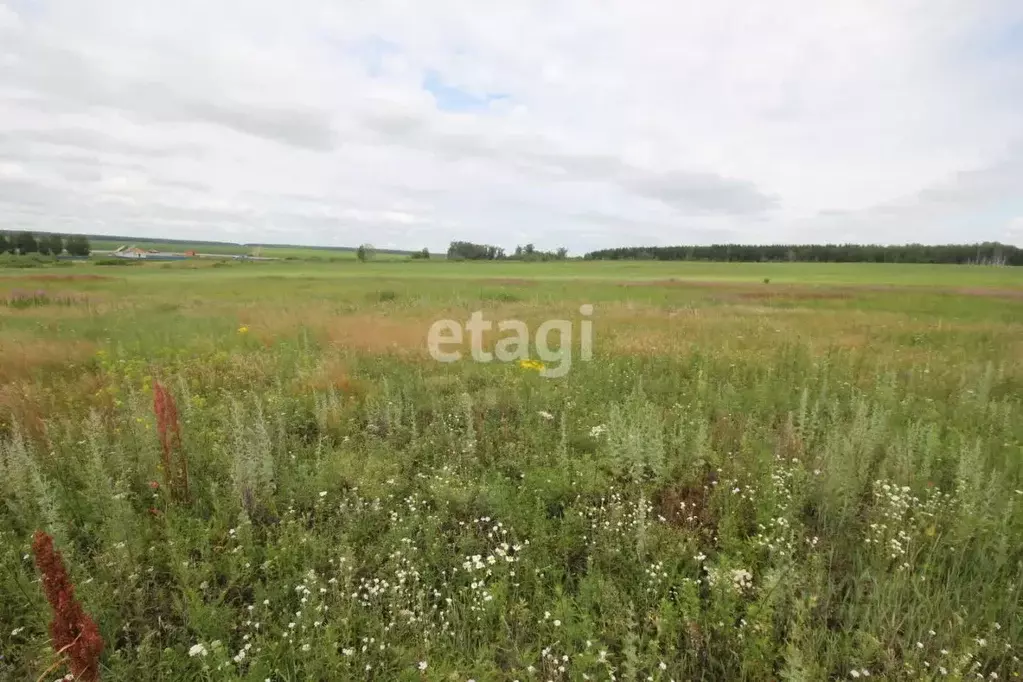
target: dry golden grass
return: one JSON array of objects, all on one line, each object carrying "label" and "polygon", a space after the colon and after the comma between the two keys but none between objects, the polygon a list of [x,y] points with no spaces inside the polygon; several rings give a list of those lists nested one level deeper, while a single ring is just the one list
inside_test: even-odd
[{"label": "dry golden grass", "polygon": [[322,324],[321,331],[329,345],[341,349],[372,353],[394,353],[426,356],[427,350],[426,339],[428,330],[433,320],[425,317],[399,316],[401,317],[360,314],[336,317]]},{"label": "dry golden grass", "polygon": [[39,438],[44,432],[45,419],[49,414],[49,401],[44,394],[42,387],[38,384],[30,381],[18,380],[0,384],[0,428],[8,423],[16,423],[25,435],[30,438]]},{"label": "dry golden grass", "polygon": [[19,379],[7,382],[0,382],[0,430],[15,423],[26,438],[41,442],[45,441],[47,425],[53,418],[68,414],[74,404],[84,404],[96,409],[102,414],[109,414],[113,409],[113,396],[101,390],[104,386],[103,378],[84,368],[76,372],[67,376],[57,385],[34,379]]},{"label": "dry golden grass", "polygon": [[[46,420],[53,415],[59,414],[66,405],[76,399],[90,395],[95,389],[98,378],[82,364],[95,353],[94,344],[81,341],[65,341],[50,339],[28,338],[8,332],[0,336],[0,426],[16,422],[26,437],[34,440],[45,439]],[[60,382],[54,384],[52,376],[61,376]]]},{"label": "dry golden grass", "polygon": [[63,340],[29,337],[8,332],[0,336],[0,383],[7,383],[30,378],[39,371],[50,371],[63,369],[74,363],[81,363],[91,357],[95,352],[96,348],[94,344],[78,340]]},{"label": "dry golden grass", "polygon": [[347,397],[359,398],[364,396],[370,391],[370,386],[366,381],[354,378],[350,374],[344,358],[339,355],[335,349],[323,355],[311,370],[300,373],[293,386],[293,392],[298,393],[323,392],[329,391],[338,392]]},{"label": "dry golden grass", "polygon": [[[670,308],[629,300],[601,304],[593,317],[595,347],[599,352],[655,355],[687,353],[695,349],[716,353],[771,354],[782,344],[801,344],[817,356],[836,350],[860,351],[873,349],[902,363],[930,362],[941,356],[968,362],[978,361],[969,349],[957,349],[955,339],[964,336],[1012,338],[1013,357],[1023,360],[1023,326],[992,322],[916,320],[898,312],[809,308],[780,308],[748,303],[757,297],[747,297],[730,304]],[[249,328],[251,335],[268,346],[284,338],[294,339],[304,332],[320,344],[339,353],[392,354],[411,360],[429,358],[426,340],[431,323],[444,317],[464,324],[470,312],[466,309],[444,308],[395,308],[380,312],[340,312],[337,306],[322,302],[309,302],[296,306],[222,306],[221,314],[235,317]],[[565,303],[539,307],[523,302],[488,306],[485,311],[486,320],[521,319],[533,334],[542,321],[555,318],[578,321],[578,306]],[[905,342],[915,335],[933,335],[947,334],[950,340],[936,348],[932,342],[913,347]],[[310,383],[327,386],[344,374],[343,370],[324,367]],[[492,350],[497,340],[505,336],[495,330],[484,334],[483,349]],[[574,343],[578,344],[579,325],[573,322]],[[462,350],[469,350],[468,335],[463,336]]]},{"label": "dry golden grass", "polygon": [[[249,329],[248,333],[266,345],[284,338],[294,338],[304,331],[324,345],[338,350],[374,354],[396,354],[410,358],[428,358],[427,339],[430,327],[437,319],[452,319],[461,323],[466,321],[468,314],[465,310],[447,309],[400,309],[383,314],[355,313],[339,313],[326,304],[306,304],[299,307],[261,309],[259,315],[247,315],[245,309],[234,311],[241,323]],[[492,321],[502,319],[522,319],[532,326],[540,321],[559,314],[570,315],[570,311],[539,310],[525,305],[507,306],[488,310],[485,318]],[[501,336],[496,330],[484,335],[484,347],[492,347]],[[467,349],[470,341],[465,337],[463,347]]]}]

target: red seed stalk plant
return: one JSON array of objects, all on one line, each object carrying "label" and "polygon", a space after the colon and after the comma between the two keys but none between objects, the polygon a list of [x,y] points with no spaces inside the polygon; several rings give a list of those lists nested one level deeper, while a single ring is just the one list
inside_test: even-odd
[{"label": "red seed stalk plant", "polygon": [[57,654],[66,657],[74,679],[83,682],[95,682],[99,680],[99,657],[105,645],[95,623],[75,597],[75,588],[66,570],[61,554],[54,549],[52,537],[40,530],[34,534],[32,547],[36,565],[40,573],[43,590],[53,612],[53,618],[49,627],[53,647]]},{"label": "red seed stalk plant", "polygon": [[176,404],[172,394],[158,381],[153,384],[154,408],[162,452],[161,459],[166,484],[172,495],[181,501],[188,498],[188,475],[187,458],[181,446],[180,425]]}]

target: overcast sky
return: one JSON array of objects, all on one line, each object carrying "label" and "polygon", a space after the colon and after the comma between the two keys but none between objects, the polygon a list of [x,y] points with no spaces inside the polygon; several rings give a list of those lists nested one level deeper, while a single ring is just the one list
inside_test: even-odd
[{"label": "overcast sky", "polygon": [[0,0],[0,228],[258,242],[443,249],[454,239],[551,249],[564,245],[574,253],[618,245],[853,241],[882,243],[1002,241],[1023,246],[1023,3],[1018,0],[484,0],[288,0]]}]

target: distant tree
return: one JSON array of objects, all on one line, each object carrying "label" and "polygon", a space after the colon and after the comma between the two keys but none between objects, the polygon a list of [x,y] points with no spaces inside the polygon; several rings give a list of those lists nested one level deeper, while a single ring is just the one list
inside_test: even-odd
[{"label": "distant tree", "polygon": [[45,241],[47,242],[49,253],[55,256],[60,256],[64,249],[63,242],[61,236],[57,234],[48,234],[45,238],[40,240],[40,242]]},{"label": "distant tree", "polygon": [[567,259],[568,250],[564,247],[557,248],[556,257],[557,260],[563,260]]},{"label": "distant tree", "polygon": [[373,246],[367,243],[359,246],[356,254],[359,261],[364,262],[372,259],[375,254],[375,250]]},{"label": "distant tree", "polygon": [[0,232],[0,254],[6,253],[9,251],[13,251],[13,247],[6,233]]},{"label": "distant tree", "polygon": [[504,260],[506,256],[503,248],[491,245],[478,244],[462,241],[454,241],[450,243],[447,255],[448,259],[453,260]]},{"label": "distant tree", "polygon": [[15,238],[15,245],[19,254],[23,255],[38,252],[38,244],[33,234],[27,231],[22,231]]},{"label": "distant tree", "polygon": [[430,253],[428,248],[423,248],[421,251],[412,253],[411,258],[414,259],[430,259]]},{"label": "distant tree", "polygon": [[70,235],[66,238],[65,247],[68,254],[72,256],[86,257],[90,254],[91,250],[90,244],[87,237],[80,235]]}]

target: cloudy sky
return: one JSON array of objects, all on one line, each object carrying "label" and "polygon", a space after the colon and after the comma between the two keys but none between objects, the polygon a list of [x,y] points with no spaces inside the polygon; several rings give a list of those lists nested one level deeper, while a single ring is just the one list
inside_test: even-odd
[{"label": "cloudy sky", "polygon": [[0,228],[257,242],[444,249],[451,239],[569,248],[572,253],[619,245],[737,242],[966,242],[996,240],[1023,246],[1023,3],[1018,0],[516,0],[512,2],[453,0],[0,0]]}]

